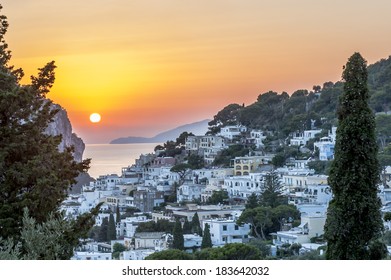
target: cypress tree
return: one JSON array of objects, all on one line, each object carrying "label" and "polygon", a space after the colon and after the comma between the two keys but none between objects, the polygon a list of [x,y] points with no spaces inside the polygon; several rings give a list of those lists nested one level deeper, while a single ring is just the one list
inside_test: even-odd
[{"label": "cypress tree", "polygon": [[176,220],[173,231],[173,249],[184,250],[184,240],[182,227],[181,223],[179,219],[176,219]]},{"label": "cypress tree", "polygon": [[183,233],[186,234],[191,234],[191,230],[192,228],[190,223],[187,218],[186,216],[185,221],[183,227]]},{"label": "cypress tree", "polygon": [[210,228],[209,224],[206,223],[205,226],[202,239],[201,247],[202,249],[207,248],[211,248],[212,246],[212,244],[210,232]]},{"label": "cypress tree", "polygon": [[108,234],[108,219],[106,216],[104,219],[103,217],[102,223],[100,227],[100,230],[98,236],[98,242],[105,242],[109,240],[107,240]]},{"label": "cypress tree", "polygon": [[343,71],[344,87],[344,92],[340,99],[338,114],[339,121],[335,149],[335,158],[331,166],[329,178],[329,184],[333,193],[333,198],[329,205],[325,229],[325,236],[327,243],[326,258],[331,259],[367,259],[371,257],[370,243],[379,237],[383,228],[380,210],[381,203],[377,195],[377,186],[379,178],[379,164],[377,158],[377,146],[375,134],[375,121],[374,116],[368,105],[369,95],[367,85],[367,63],[359,53],[355,53],[349,59]]},{"label": "cypress tree", "polygon": [[202,230],[197,212],[196,212],[193,217],[191,223],[192,233],[195,233],[201,236],[202,236]]},{"label": "cypress tree", "polygon": [[117,224],[120,223],[121,219],[120,210],[119,206],[117,203],[116,210],[116,222]]},{"label": "cypress tree", "polygon": [[108,241],[115,240],[116,238],[116,227],[114,219],[114,216],[111,212],[109,218],[108,222],[107,235],[107,239]]}]

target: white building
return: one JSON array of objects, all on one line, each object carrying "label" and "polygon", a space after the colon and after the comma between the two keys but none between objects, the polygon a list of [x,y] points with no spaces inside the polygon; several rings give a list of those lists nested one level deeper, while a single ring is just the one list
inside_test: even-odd
[{"label": "white building", "polygon": [[208,220],[202,220],[202,227],[205,228],[205,224],[209,224],[211,237],[212,242],[213,246],[222,246],[229,243],[245,243],[249,241],[249,236],[251,225],[245,224],[242,226],[237,225],[235,219],[212,219]]},{"label": "white building", "polygon": [[225,179],[223,188],[227,191],[229,197],[232,198],[247,199],[250,195],[254,193],[260,195],[264,185],[264,177],[266,173],[253,173],[243,176],[233,176]]},{"label": "white building", "polygon": [[[207,179],[209,184],[215,185],[218,186],[223,184],[225,178],[229,176],[232,176],[234,172],[232,168],[205,168],[201,169],[198,169],[193,171],[193,178],[194,176],[193,182],[197,177],[198,181],[202,179]],[[221,184],[218,183],[221,182]]]},{"label": "white building", "polygon": [[288,194],[288,202],[295,205],[304,204],[304,203],[311,204],[328,204],[332,197],[331,189],[328,184],[328,176],[324,175],[311,175],[299,173],[292,173],[290,174],[284,174],[282,180],[284,186],[287,190]]},{"label": "white building", "polygon": [[207,203],[209,199],[213,194],[213,192],[218,191],[223,191],[222,186],[209,185],[208,184],[202,192],[201,195],[201,202],[203,203]]},{"label": "white building", "polygon": [[328,136],[324,137],[323,137],[318,141],[314,143],[314,150],[316,147],[319,151],[319,160],[324,161],[328,161],[334,159],[334,151],[336,139],[336,133],[337,127],[332,127],[332,129],[328,132]]},{"label": "white building", "polygon": [[286,243],[291,244],[297,243],[301,244],[306,243],[310,243],[311,238],[323,235],[324,233],[324,227],[326,219],[326,215],[306,215],[302,214],[301,219],[301,225],[288,231],[280,231],[276,233],[273,242],[275,245],[279,246]]},{"label": "white building", "polygon": [[289,194],[288,202],[297,206],[297,205],[304,204],[323,204],[327,205],[332,198],[332,195],[331,188],[326,184],[322,185],[307,185],[303,188],[301,190],[297,190]]},{"label": "white building", "polygon": [[234,138],[239,136],[247,131],[247,129],[245,126],[239,125],[231,125],[233,126],[228,126],[222,127],[220,131],[217,135],[228,139],[232,141]]},{"label": "white building", "polygon": [[322,130],[306,130],[303,132],[298,132],[294,133],[292,139],[290,140],[290,144],[294,146],[298,146],[305,145],[307,144],[309,140],[315,138],[316,135],[322,132]]},{"label": "white building", "polygon": [[252,173],[260,172],[260,169],[265,166],[270,164],[271,161],[273,156],[269,155],[265,155],[267,156],[252,156],[236,157],[230,161],[232,166],[233,164],[235,175],[239,176],[242,175],[248,175]]},{"label": "white building", "polygon": [[139,216],[129,217],[122,219],[120,223],[118,223],[116,228],[117,232],[117,236],[122,236],[130,238],[134,237],[134,235],[139,224],[142,223],[152,221],[151,219],[147,219],[147,217],[143,215],[137,215]]},{"label": "white building", "polygon": [[187,251],[191,252],[201,247],[202,241],[202,237],[196,234],[185,234],[183,235],[184,239],[184,247]]},{"label": "white building", "polygon": [[314,143],[314,147],[318,149],[319,151],[319,160],[322,161],[328,161],[334,159],[334,153],[335,143],[333,142],[332,141],[330,137],[322,137],[320,140],[320,141]]},{"label": "white building", "polygon": [[206,187],[206,185],[196,184],[183,184],[178,188],[177,193],[177,200],[178,202],[191,201],[199,200],[201,199],[201,195],[204,190]]},{"label": "white building", "polygon": [[311,204],[305,203],[307,204],[302,204],[296,205],[297,208],[302,215],[306,215],[311,216],[321,215],[326,216],[327,212],[328,204]]},{"label": "white building", "polygon": [[152,249],[156,251],[160,251],[166,249],[168,249],[169,244],[169,240],[172,236],[169,234],[164,233],[166,232],[139,232],[134,234],[134,245],[135,250],[142,249]]},{"label": "white building", "polygon": [[101,175],[94,183],[97,188],[103,190],[113,190],[116,186],[118,184],[123,184],[124,182],[124,180],[116,174],[113,174],[109,175]]},{"label": "white building", "polygon": [[244,206],[222,205],[202,205],[190,204],[187,209],[182,208],[178,208],[166,207],[167,210],[172,211],[172,215],[176,217],[187,218],[188,221],[191,221],[196,212],[201,223],[204,220],[208,220],[216,218],[224,218],[228,216],[233,216],[237,217],[241,212],[244,208]]},{"label": "white building", "polygon": [[74,255],[71,259],[72,260],[112,260],[112,253],[94,252],[84,252],[76,251]]},{"label": "white building", "polygon": [[140,249],[138,250],[133,250],[125,251],[121,253],[120,259],[125,260],[143,260],[150,255],[156,252],[152,249]]},{"label": "white building", "polygon": [[211,164],[220,151],[227,148],[226,140],[220,136],[207,135],[203,136],[189,136],[186,140],[185,146],[186,151],[191,151],[198,154],[198,155],[203,156],[204,160],[207,164]]},{"label": "white building", "polygon": [[106,213],[100,213],[96,216],[95,221],[95,225],[97,226],[101,226],[103,221],[105,218],[109,219],[110,214]]},{"label": "white building", "polygon": [[250,138],[248,138],[249,141],[255,144],[256,148],[258,149],[264,146],[263,140],[267,139],[266,138],[266,136],[263,131],[259,130],[252,130],[250,133]]}]

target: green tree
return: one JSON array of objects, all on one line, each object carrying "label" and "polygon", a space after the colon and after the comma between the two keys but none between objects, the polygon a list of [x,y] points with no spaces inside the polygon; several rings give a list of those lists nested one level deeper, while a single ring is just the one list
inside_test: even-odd
[{"label": "green tree", "polygon": [[192,260],[193,258],[193,256],[192,255],[181,250],[175,249],[168,249],[170,250],[165,250],[160,252],[156,252],[152,254],[145,258],[145,260]]},{"label": "green tree", "polygon": [[282,152],[278,153],[272,158],[272,163],[275,168],[282,167],[285,165],[286,159],[284,153],[280,153]]},{"label": "green tree", "polygon": [[369,253],[369,259],[374,260],[379,260],[387,258],[388,254],[388,250],[386,245],[382,239],[380,237],[379,239],[373,240],[369,243],[368,249]]},{"label": "green tree", "polygon": [[114,219],[114,215],[111,213],[110,213],[108,222],[107,231],[107,241],[115,240],[116,238],[116,227]]},{"label": "green tree", "polygon": [[225,204],[229,197],[228,198],[228,194],[226,190],[220,190],[216,191],[213,191],[211,197],[209,197],[208,202],[210,204],[215,204],[213,205],[221,204]]},{"label": "green tree", "polygon": [[186,216],[185,219],[183,226],[183,233],[186,234],[190,234],[192,233],[191,230],[192,229],[191,224],[188,220]]},{"label": "green tree", "polygon": [[261,258],[260,251],[255,247],[250,245],[239,243],[230,243],[218,248],[207,248],[202,250],[195,253],[195,259],[202,260],[260,260]]},{"label": "green tree", "polygon": [[391,221],[391,212],[388,212],[384,214],[384,219],[386,222]]},{"label": "green tree", "polygon": [[[19,242],[22,238],[23,221],[25,208],[27,208],[30,217],[36,225],[47,226],[64,217],[58,211],[60,205],[66,197],[71,186],[76,183],[75,178],[82,172],[88,171],[90,159],[78,163],[74,160],[72,147],[67,148],[62,152],[57,148],[61,142],[61,136],[51,136],[46,133],[46,129],[58,112],[60,106],[54,106],[53,102],[46,98],[55,80],[55,65],[53,61],[40,68],[37,76],[32,76],[30,84],[22,85],[20,82],[23,75],[22,69],[15,69],[9,64],[11,53],[5,40],[8,24],[6,16],[0,15],[0,194],[0,237],[14,244],[20,244],[22,253],[27,251],[28,242]],[[66,221],[60,226],[71,227],[71,230],[57,232],[57,242],[64,252],[56,254],[56,258],[67,258],[70,252],[79,244],[79,240],[93,225],[93,212],[79,216],[78,220]],[[46,259],[47,255],[41,257]],[[68,246],[73,246],[72,250]]]},{"label": "green tree", "polygon": [[265,181],[263,189],[259,199],[260,205],[267,206],[269,206],[273,208],[277,207],[278,205],[287,204],[287,199],[283,194],[283,187],[281,184],[280,178],[276,172],[272,171],[272,172],[267,173],[264,178]]},{"label": "green tree", "polygon": [[237,221],[237,225],[242,225],[246,223],[250,223],[252,230],[252,235],[265,241],[267,237],[268,229],[273,225],[272,214],[272,208],[263,206],[259,206],[252,209],[245,209]]},{"label": "green tree", "polygon": [[117,203],[116,210],[116,222],[115,220],[116,224],[117,224],[121,222],[121,218],[120,209]]},{"label": "green tree", "polygon": [[380,210],[381,203],[377,195],[377,185],[379,181],[379,165],[377,157],[377,146],[375,132],[375,122],[373,114],[368,105],[367,73],[366,60],[358,53],[354,53],[349,59],[344,69],[342,76],[345,82],[344,87],[344,92],[340,99],[340,106],[338,112],[338,125],[335,149],[335,158],[331,166],[329,178],[329,184],[333,193],[333,198],[329,205],[324,235],[327,242],[326,259],[366,259],[371,258],[370,243],[380,237],[383,227]]},{"label": "green tree", "polygon": [[172,245],[173,249],[184,250],[184,242],[183,231],[181,223],[179,219],[176,219],[176,220],[173,231],[173,243]]},{"label": "green tree", "polygon": [[196,212],[193,217],[191,223],[191,232],[194,233],[199,234],[197,235],[202,236],[202,229],[200,223],[199,217],[197,212]]},{"label": "green tree", "polygon": [[314,169],[315,173],[318,174],[328,174],[328,170],[330,165],[330,161],[323,161],[318,160],[314,161],[308,162],[308,168],[313,169]]},{"label": "green tree", "polygon": [[180,163],[178,164],[173,166],[170,170],[172,172],[174,172],[178,174],[179,178],[179,185],[181,185],[184,183],[185,179],[185,177],[189,174],[190,170],[190,165],[186,163]]},{"label": "green tree", "polygon": [[66,197],[71,185],[76,183],[75,179],[79,173],[88,170],[89,160],[78,163],[73,160],[73,148],[67,148],[63,153],[57,149],[61,141],[61,136],[52,136],[45,134],[45,130],[58,111],[53,109],[52,102],[44,98],[54,81],[54,61],[41,68],[38,77],[33,77],[31,86],[19,86],[16,76],[12,79],[12,72],[4,72],[6,67],[0,67],[0,114],[0,192],[4,194],[0,198],[0,223],[2,227],[0,235],[5,238],[18,235],[22,220],[24,206],[28,208],[30,213],[39,223],[45,221],[50,213],[56,211],[61,203]]},{"label": "green tree", "polygon": [[391,246],[391,231],[389,230],[388,230],[384,232],[382,238],[383,243],[384,243],[389,246]]},{"label": "green tree", "polygon": [[161,219],[156,222],[156,231],[161,232],[171,233],[174,227],[174,223],[166,219]]},{"label": "green tree", "polygon": [[313,89],[315,92],[315,93],[320,92],[321,88],[321,86],[319,85],[315,85],[314,84]]},{"label": "green tree", "polygon": [[251,225],[251,235],[262,240],[270,239],[269,234],[273,232],[279,231],[284,223],[292,222],[300,218],[300,213],[294,205],[286,205],[283,204],[273,208],[269,206],[263,206],[261,205],[254,208],[246,208],[242,213],[237,222],[238,226],[247,223]]},{"label": "green tree", "polygon": [[20,259],[21,251],[21,244],[19,243],[15,243],[13,239],[11,238],[6,239],[8,240],[3,240],[0,236],[0,260],[16,260]]},{"label": "green tree", "polygon": [[100,228],[100,230],[98,236],[98,242],[107,242],[108,240],[108,223],[109,225],[108,218],[106,217],[104,218],[103,219]]},{"label": "green tree", "polygon": [[159,157],[163,157],[164,156],[169,157],[173,157],[182,153],[183,149],[183,147],[177,147],[177,145],[176,141],[172,141],[170,140],[163,144],[163,146],[161,145],[157,145],[154,150],[156,151],[158,150],[162,150],[164,151],[159,154]]},{"label": "green tree", "polygon": [[175,223],[165,219],[161,219],[156,222],[155,221],[151,221],[140,223],[136,229],[136,232],[163,232],[170,233],[173,231],[174,225]]},{"label": "green tree", "polygon": [[113,249],[112,257],[115,259],[119,259],[120,253],[126,250],[126,249],[125,245],[124,245],[120,243],[116,242],[115,244],[114,242]]},{"label": "green tree", "polygon": [[194,134],[190,132],[190,133],[186,131],[184,132],[182,132],[178,137],[177,139],[176,137],[176,145],[177,147],[181,147],[185,146],[186,140],[189,136],[194,136]]},{"label": "green tree", "polygon": [[95,221],[95,217],[98,213],[100,204],[89,213],[83,214],[76,220],[65,219],[64,214],[58,214],[50,213],[47,220],[39,224],[35,218],[31,217],[27,208],[25,207],[19,241],[15,241],[13,238],[9,238],[5,241],[0,239],[0,259],[6,259],[41,260],[68,260],[74,255],[74,249],[80,244],[80,238],[86,238],[88,233],[88,229],[91,228]]},{"label": "green tree", "polygon": [[212,247],[212,242],[210,232],[210,228],[209,224],[206,223],[205,226],[202,239],[201,248],[201,249],[210,248]]},{"label": "green tree", "polygon": [[271,256],[271,245],[270,241],[265,241],[258,239],[250,239],[248,245],[256,247],[260,251],[260,255],[262,259],[264,259],[270,256]]},{"label": "green tree", "polygon": [[188,156],[187,161],[188,163],[190,168],[194,170],[195,169],[200,169],[204,167],[205,166],[205,162],[203,157],[198,155],[192,154]]},{"label": "green tree", "polygon": [[248,209],[253,209],[259,206],[259,197],[255,192],[253,193],[247,198],[247,203],[246,201],[245,208]]},{"label": "green tree", "polygon": [[233,159],[236,157],[240,157],[243,156],[248,155],[249,151],[250,150],[243,145],[239,144],[229,146],[227,149],[222,150],[216,157],[214,160],[213,165],[216,166],[226,167],[230,167],[231,161]]},{"label": "green tree", "polygon": [[300,213],[296,206],[295,205],[287,204],[282,204],[272,209],[273,228],[272,231],[277,231],[282,230],[283,225],[286,223],[292,223],[300,218]]},{"label": "green tree", "polygon": [[156,228],[156,222],[154,221],[150,221],[146,222],[143,222],[138,225],[136,229],[136,232],[153,232],[157,231]]},{"label": "green tree", "polygon": [[154,152],[164,150],[164,146],[163,146],[159,144],[160,145],[155,146],[154,151]]},{"label": "green tree", "polygon": [[386,146],[390,143],[391,137],[391,116],[389,115],[379,115],[375,117],[376,125],[376,134],[378,142],[380,147],[380,151],[383,151]]},{"label": "green tree", "polygon": [[177,202],[177,192],[179,185],[177,182],[174,182],[171,189],[172,189],[172,190],[169,195],[166,195],[165,198],[165,202],[168,203],[173,203]]},{"label": "green tree", "polygon": [[241,110],[242,106],[238,104],[229,104],[221,110],[214,116],[213,120],[208,123],[209,127],[209,129],[208,134],[212,134],[213,135],[219,132],[220,132],[221,127],[225,127],[224,126],[236,124],[239,118],[240,112],[240,108]]}]

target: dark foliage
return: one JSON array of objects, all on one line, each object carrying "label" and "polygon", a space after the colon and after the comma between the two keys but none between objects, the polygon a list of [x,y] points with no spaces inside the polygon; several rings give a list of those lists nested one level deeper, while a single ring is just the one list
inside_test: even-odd
[{"label": "dark foliage", "polygon": [[334,196],[329,206],[324,235],[328,243],[326,255],[327,259],[369,259],[375,255],[369,245],[375,240],[380,237],[383,227],[380,211],[381,203],[377,195],[377,185],[379,181],[379,163],[377,157],[378,148],[376,143],[374,115],[368,105],[369,95],[367,85],[367,71],[366,62],[359,53],[355,53],[349,59],[343,72],[344,86],[344,93],[341,97],[338,113],[339,120],[335,150],[335,158],[331,166],[329,178],[329,183]]}]

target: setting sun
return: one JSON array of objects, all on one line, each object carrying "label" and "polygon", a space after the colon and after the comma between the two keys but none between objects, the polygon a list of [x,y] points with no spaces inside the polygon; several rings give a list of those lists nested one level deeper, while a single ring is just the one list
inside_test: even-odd
[{"label": "setting sun", "polygon": [[100,114],[96,113],[94,113],[90,115],[90,120],[92,123],[96,123],[100,122],[101,118]]}]

